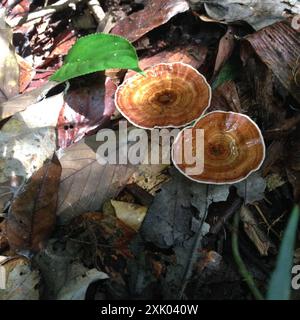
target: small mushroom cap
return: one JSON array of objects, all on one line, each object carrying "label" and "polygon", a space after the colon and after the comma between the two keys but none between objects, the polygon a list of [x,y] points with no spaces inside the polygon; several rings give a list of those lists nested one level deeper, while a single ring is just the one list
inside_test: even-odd
[{"label": "small mushroom cap", "polygon": [[189,65],[179,62],[158,64],[146,70],[145,75],[137,74],[125,81],[117,90],[115,96],[115,103],[117,108],[125,118],[136,126],[147,129],[173,127],[182,127],[199,118],[209,106],[211,98],[211,89],[206,80],[198,71]]},{"label": "small mushroom cap", "polygon": [[[265,157],[265,144],[259,127],[247,115],[232,112],[216,111],[207,114],[198,120],[194,126],[183,129],[176,138],[172,147],[172,157],[175,167],[190,179],[198,182],[212,184],[232,184],[244,180],[254,171],[258,170],[261,166]],[[196,129],[204,129],[204,149],[203,159],[204,165],[202,173],[194,175],[187,175],[186,170],[195,166],[185,162],[185,158],[183,153],[184,139],[187,139],[184,131],[189,128],[192,128],[191,140],[192,150],[192,155],[196,156]]]}]

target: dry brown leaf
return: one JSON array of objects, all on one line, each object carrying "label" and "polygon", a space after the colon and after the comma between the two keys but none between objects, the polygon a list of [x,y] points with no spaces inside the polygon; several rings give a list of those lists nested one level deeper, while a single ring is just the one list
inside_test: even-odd
[{"label": "dry brown leaf", "polygon": [[[161,63],[165,63],[180,62],[185,63],[190,65],[196,69],[199,69],[204,63],[207,57],[208,49],[206,46],[190,44],[184,47],[178,47],[171,50],[165,50],[161,52],[150,57],[142,58],[139,63],[140,69],[144,70],[156,64]],[[126,79],[134,75],[136,73],[133,71],[128,71],[125,78]]]},{"label": "dry brown leaf", "polygon": [[111,31],[111,33],[123,36],[128,40],[132,42],[136,41],[148,32],[156,28],[170,20],[174,16],[180,13],[187,11],[189,7],[188,3],[184,0],[148,0],[146,7],[142,10],[137,12],[130,15],[119,22],[116,25]]},{"label": "dry brown leaf", "polygon": [[55,155],[52,160],[47,163],[32,176],[13,201],[6,222],[6,233],[11,249],[29,249],[34,251],[38,251],[54,229],[56,218],[57,195],[61,172],[61,166]]},{"label": "dry brown leaf", "polygon": [[34,77],[36,73],[36,72],[32,67],[30,63],[29,63],[24,59],[20,56],[16,54],[16,58],[18,63],[20,72],[19,77],[19,93],[23,93],[26,89]]}]

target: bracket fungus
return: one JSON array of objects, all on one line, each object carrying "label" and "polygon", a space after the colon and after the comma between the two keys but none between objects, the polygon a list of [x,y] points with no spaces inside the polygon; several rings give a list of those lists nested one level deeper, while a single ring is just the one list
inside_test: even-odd
[{"label": "bracket fungus", "polygon": [[143,75],[137,74],[127,79],[117,90],[115,96],[115,103],[117,108],[126,119],[138,127],[146,129],[174,127],[182,127],[199,118],[205,111],[209,107],[211,98],[211,89],[204,76],[191,66],[180,62],[164,63],[155,65],[146,70]]},{"label": "bracket fungus", "polygon": [[[214,111],[205,115],[196,122],[194,126],[185,128],[179,133],[172,146],[172,159],[175,166],[178,170],[190,179],[201,183],[214,184],[230,184],[239,182],[247,178],[253,172],[260,168],[265,158],[265,146],[262,134],[256,123],[247,116],[239,113],[219,111]],[[202,164],[201,171],[196,174],[190,174],[188,169],[195,165],[187,161],[186,156],[185,147],[192,146],[191,154],[194,156],[196,152],[196,137],[196,129],[203,129],[202,154]],[[190,135],[185,134],[187,129],[190,129]]]}]

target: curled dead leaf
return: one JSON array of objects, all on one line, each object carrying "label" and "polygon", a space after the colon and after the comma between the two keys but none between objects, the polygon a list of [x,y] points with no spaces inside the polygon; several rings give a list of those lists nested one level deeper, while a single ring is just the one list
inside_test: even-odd
[{"label": "curled dead leaf", "polygon": [[215,77],[230,57],[233,51],[235,46],[234,35],[234,29],[232,26],[228,26],[227,32],[225,34],[221,39],[219,43],[218,51],[215,64],[213,75],[213,77]]}]

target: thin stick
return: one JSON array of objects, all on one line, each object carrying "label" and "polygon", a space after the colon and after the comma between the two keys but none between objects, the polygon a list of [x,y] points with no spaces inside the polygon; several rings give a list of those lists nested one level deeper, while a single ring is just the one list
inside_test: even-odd
[{"label": "thin stick", "polygon": [[98,24],[102,23],[102,22],[105,18],[105,13],[100,4],[98,0],[89,0],[88,3],[88,5],[94,16]]},{"label": "thin stick", "polygon": [[277,230],[274,230],[267,220],[262,211],[258,205],[254,203],[254,206],[263,220],[265,224],[266,224],[268,228],[268,233],[271,230],[275,236],[279,239],[280,239],[280,235],[275,231]]},{"label": "thin stick", "polygon": [[263,296],[257,287],[254,280],[252,276],[248,271],[240,255],[238,245],[238,233],[240,214],[238,211],[235,215],[234,219],[234,223],[232,233],[232,249],[234,258],[237,265],[240,273],[243,277],[247,284],[254,297],[258,300],[264,300]]},{"label": "thin stick", "polygon": [[231,205],[218,220],[216,223],[216,224],[211,227],[210,232],[212,234],[217,234],[222,228],[226,222],[227,221],[228,221],[241,206],[243,202],[242,198],[238,197],[236,197]]},{"label": "thin stick", "polygon": [[194,242],[193,247],[191,251],[190,258],[187,263],[183,278],[182,283],[181,289],[179,290],[178,299],[181,299],[183,295],[189,280],[192,274],[193,268],[198,255],[197,254],[199,248],[201,248],[201,241],[203,237],[202,231],[203,223],[205,222],[208,212],[208,200],[207,202],[209,190],[209,185],[206,185],[206,201],[205,212],[201,219],[195,241]]}]

